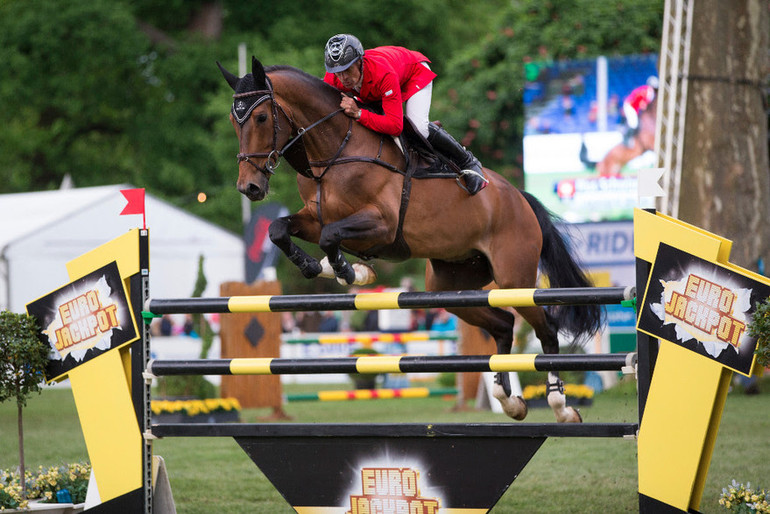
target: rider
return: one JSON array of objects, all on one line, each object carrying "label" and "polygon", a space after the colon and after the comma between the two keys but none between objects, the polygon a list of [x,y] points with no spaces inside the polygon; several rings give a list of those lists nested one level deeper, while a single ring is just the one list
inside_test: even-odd
[{"label": "rider", "polygon": [[625,99],[623,103],[623,112],[626,122],[626,127],[624,137],[627,147],[629,142],[637,132],[639,127],[639,115],[648,108],[655,98],[658,87],[658,79],[654,76],[649,76],[645,84],[634,89]]},{"label": "rider", "polygon": [[[343,93],[340,105],[346,115],[357,120],[364,126],[378,132],[397,137],[402,132],[404,114],[425,139],[439,152],[446,156],[460,168],[460,176],[464,178],[466,191],[473,196],[488,184],[478,160],[446,131],[429,120],[433,80],[437,75],[429,69],[429,59],[421,53],[397,46],[383,46],[364,51],[362,44],[354,35],[338,34],[328,40],[324,53],[326,74],[323,80]],[[344,93],[350,93],[364,103],[380,101],[384,114],[380,115],[358,107],[356,100]]]}]

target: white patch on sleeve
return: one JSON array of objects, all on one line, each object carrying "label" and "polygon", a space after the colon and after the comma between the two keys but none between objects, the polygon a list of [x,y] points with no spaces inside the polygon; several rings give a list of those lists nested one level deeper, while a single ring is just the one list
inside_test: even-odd
[{"label": "white patch on sleeve", "polygon": [[385,97],[389,96],[393,94],[393,90],[392,89],[387,91],[384,94]]}]

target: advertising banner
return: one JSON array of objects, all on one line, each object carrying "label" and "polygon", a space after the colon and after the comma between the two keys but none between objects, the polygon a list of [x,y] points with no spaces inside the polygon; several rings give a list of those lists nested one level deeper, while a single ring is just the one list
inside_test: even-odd
[{"label": "advertising banner", "polygon": [[28,314],[35,316],[42,331],[51,348],[51,359],[46,371],[47,382],[59,380],[73,368],[108,351],[131,343],[139,338],[133,315],[118,268],[114,261],[26,305]]},{"label": "advertising banner", "polygon": [[757,341],[747,333],[757,304],[770,296],[770,287],[736,271],[694,256],[661,242],[644,298],[638,326],[639,330],[651,335],[674,343],[716,361],[737,372],[747,376],[751,373]]},{"label": "advertising banner", "polygon": [[524,98],[526,119],[524,142],[524,169],[526,189],[568,222],[577,222],[630,219],[634,207],[638,205],[637,178],[639,169],[654,167],[655,104],[657,73],[657,57],[653,55],[632,55],[579,61],[527,62]]}]

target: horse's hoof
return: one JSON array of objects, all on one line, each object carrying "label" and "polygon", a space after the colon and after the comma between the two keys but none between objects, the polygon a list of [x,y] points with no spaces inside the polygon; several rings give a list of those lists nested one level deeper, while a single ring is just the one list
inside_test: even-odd
[{"label": "horse's hoof", "polygon": [[511,418],[517,420],[524,420],[528,413],[528,408],[526,403],[521,396],[508,396],[501,385],[495,384],[493,387],[493,395],[500,403],[505,414]]},{"label": "horse's hoof", "polygon": [[555,413],[557,422],[562,423],[583,423],[582,417],[577,409],[575,409],[572,407],[567,407]]},{"label": "horse's hoof", "polygon": [[566,406],[566,396],[563,394],[559,394],[556,392],[552,392],[548,395],[547,400],[549,405],[552,409],[555,415],[557,423],[579,423],[583,421],[579,411],[570,406],[571,407]]},{"label": "horse's hoof", "polygon": [[354,285],[367,285],[375,282],[377,278],[377,274],[373,268],[365,264],[361,263],[353,263],[352,266],[355,272],[355,276]]}]

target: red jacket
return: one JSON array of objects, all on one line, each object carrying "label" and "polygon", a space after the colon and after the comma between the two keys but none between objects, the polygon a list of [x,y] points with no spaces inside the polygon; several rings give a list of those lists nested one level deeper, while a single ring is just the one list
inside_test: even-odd
[{"label": "red jacket", "polygon": [[655,95],[655,91],[650,85],[643,85],[634,89],[626,98],[624,102],[632,107],[638,113],[646,109],[654,99]]},{"label": "red jacket", "polygon": [[401,47],[391,46],[384,46],[365,51],[363,58],[363,79],[360,91],[347,90],[333,74],[326,73],[324,81],[341,91],[355,94],[356,98],[365,103],[381,101],[384,114],[380,115],[363,109],[359,122],[372,130],[390,135],[399,135],[403,128],[403,103],[433,80],[437,75],[420,63],[431,61],[421,53]]}]

